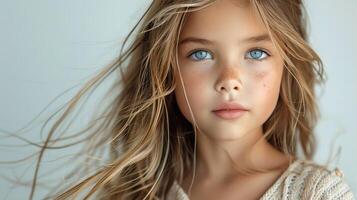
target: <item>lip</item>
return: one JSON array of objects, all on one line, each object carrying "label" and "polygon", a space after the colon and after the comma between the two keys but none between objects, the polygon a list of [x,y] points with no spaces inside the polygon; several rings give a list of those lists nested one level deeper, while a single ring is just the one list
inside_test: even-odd
[{"label": "lip", "polygon": [[246,112],[248,111],[246,110],[233,109],[231,110],[222,110],[212,111],[219,117],[225,119],[235,119],[240,117]]},{"label": "lip", "polygon": [[213,110],[213,112],[223,110],[243,110],[247,111],[248,109],[241,105],[241,104],[233,102],[226,102],[224,103],[223,103],[217,106],[215,110]]},{"label": "lip", "polygon": [[245,107],[237,103],[221,103],[216,109],[211,112],[213,112],[219,117],[225,119],[235,119],[240,117],[249,110],[245,108]]}]

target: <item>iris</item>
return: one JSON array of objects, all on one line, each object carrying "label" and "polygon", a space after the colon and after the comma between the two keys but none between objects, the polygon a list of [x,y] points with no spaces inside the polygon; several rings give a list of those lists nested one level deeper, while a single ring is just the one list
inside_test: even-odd
[{"label": "iris", "polygon": [[259,59],[262,55],[264,53],[260,50],[252,50],[254,51],[250,51],[249,54],[253,59]]},{"label": "iris", "polygon": [[[195,61],[196,60],[210,59],[211,58],[206,58],[207,54],[208,56],[209,54],[208,52],[203,50],[198,50],[200,51],[197,51],[191,54],[191,55]],[[212,59],[212,56],[211,57]]]}]

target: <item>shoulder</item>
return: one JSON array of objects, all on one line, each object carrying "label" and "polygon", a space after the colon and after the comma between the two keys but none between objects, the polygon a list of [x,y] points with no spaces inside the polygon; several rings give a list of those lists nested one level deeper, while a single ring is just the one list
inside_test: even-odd
[{"label": "shoulder", "polygon": [[341,169],[337,168],[332,169],[328,169],[326,166],[320,165],[312,161],[306,160],[297,160],[288,172],[284,181],[285,191],[291,195],[298,195],[297,198],[306,199],[354,199],[352,192],[349,186],[345,180],[344,175]]}]

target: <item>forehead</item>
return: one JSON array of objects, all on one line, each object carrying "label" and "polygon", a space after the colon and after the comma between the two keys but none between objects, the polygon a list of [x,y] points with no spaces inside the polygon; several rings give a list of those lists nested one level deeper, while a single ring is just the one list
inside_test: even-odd
[{"label": "forehead", "polygon": [[268,32],[267,31],[262,21],[253,8],[249,1],[225,0],[219,0],[212,5],[197,11],[188,14],[179,38],[183,38],[193,36],[197,36],[216,40],[219,38],[223,38],[227,40],[239,40],[239,38],[246,38],[255,35],[261,35]]}]

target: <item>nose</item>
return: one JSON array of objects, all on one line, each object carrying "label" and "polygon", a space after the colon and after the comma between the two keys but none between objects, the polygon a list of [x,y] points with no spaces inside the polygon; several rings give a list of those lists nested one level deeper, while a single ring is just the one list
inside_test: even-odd
[{"label": "nose", "polygon": [[220,93],[233,93],[238,92],[241,88],[241,83],[237,70],[232,68],[227,67],[223,69],[221,74],[217,82],[216,87],[216,91]]},{"label": "nose", "polygon": [[228,80],[224,81],[220,84],[219,85],[217,90],[220,92],[226,91],[227,92],[232,92],[230,91],[234,90],[238,91],[238,82],[234,80]]}]

